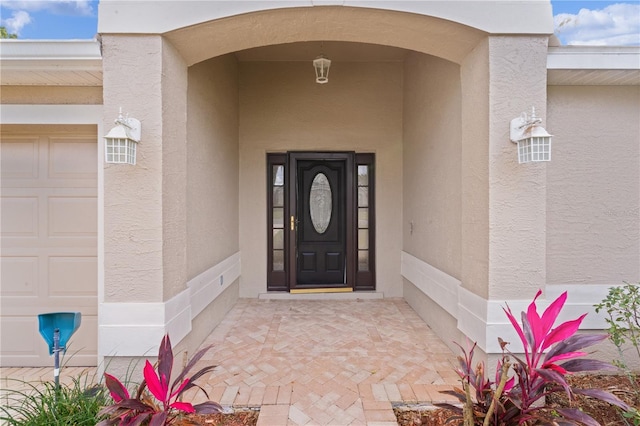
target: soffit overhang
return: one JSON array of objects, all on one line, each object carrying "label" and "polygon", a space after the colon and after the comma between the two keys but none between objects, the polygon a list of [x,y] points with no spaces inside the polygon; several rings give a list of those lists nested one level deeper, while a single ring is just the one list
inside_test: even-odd
[{"label": "soffit overhang", "polygon": [[560,46],[558,47],[550,47],[547,56],[547,72],[548,85],[640,85],[640,47],[616,47],[608,46],[604,47],[584,46]]},{"label": "soffit overhang", "polygon": [[102,86],[102,60],[100,44],[97,40],[1,40],[0,45],[0,84],[5,85],[67,86]]}]

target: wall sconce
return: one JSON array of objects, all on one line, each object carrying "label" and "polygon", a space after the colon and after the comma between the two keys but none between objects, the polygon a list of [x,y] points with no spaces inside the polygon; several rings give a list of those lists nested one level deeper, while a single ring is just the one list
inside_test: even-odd
[{"label": "wall sconce", "polygon": [[106,163],[130,164],[135,166],[136,162],[136,149],[137,145],[140,141],[141,131],[141,122],[135,118],[123,117],[122,108],[120,108],[119,115],[115,122],[116,126],[111,129],[104,137],[105,141],[105,159]]},{"label": "wall sconce", "polygon": [[511,141],[517,144],[518,154],[518,160],[520,164],[531,162],[550,161],[551,153],[551,140],[552,136],[541,126],[542,120],[535,115],[535,108],[532,106],[532,112],[530,116],[523,112],[520,117],[511,120],[510,131],[510,137]]},{"label": "wall sconce", "polygon": [[316,83],[323,84],[327,83],[328,79],[329,69],[331,64],[331,60],[330,60],[323,55],[319,55],[313,62],[313,65],[315,69],[316,79]]}]

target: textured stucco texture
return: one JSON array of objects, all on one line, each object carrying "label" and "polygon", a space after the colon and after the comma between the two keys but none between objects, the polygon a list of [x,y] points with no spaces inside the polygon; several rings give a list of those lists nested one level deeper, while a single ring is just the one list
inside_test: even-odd
[{"label": "textured stucco texture", "polygon": [[549,284],[620,284],[624,281],[640,282],[640,127],[637,122],[640,115],[640,87],[550,86],[548,96],[548,131],[553,134],[552,160],[547,167],[547,278]]}]

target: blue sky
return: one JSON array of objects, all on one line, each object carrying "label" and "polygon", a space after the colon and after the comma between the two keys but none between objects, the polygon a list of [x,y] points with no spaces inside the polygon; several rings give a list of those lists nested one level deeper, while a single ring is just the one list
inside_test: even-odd
[{"label": "blue sky", "polygon": [[[597,45],[640,45],[640,0],[601,1],[583,0],[552,0],[554,18],[556,33],[564,44]],[[0,25],[5,26],[9,32],[17,33],[20,39],[91,39],[97,34],[97,18],[98,0],[0,0]]]}]

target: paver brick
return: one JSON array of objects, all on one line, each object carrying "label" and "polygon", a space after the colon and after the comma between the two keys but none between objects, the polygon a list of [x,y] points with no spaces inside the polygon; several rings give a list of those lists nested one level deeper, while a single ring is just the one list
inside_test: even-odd
[{"label": "paver brick", "polygon": [[[329,424],[376,425],[396,425],[389,401],[422,402],[445,401],[451,398],[437,392],[458,384],[459,380],[452,367],[456,357],[411,308],[403,299],[388,298],[379,300],[274,300],[240,299],[202,344],[213,346],[194,367],[193,371],[214,364],[218,367],[197,382],[209,393],[209,399],[228,405],[262,406],[258,426],[300,425],[305,419],[309,425]],[[51,368],[17,370],[2,368],[0,377],[34,377],[44,380],[51,380]]]}]

